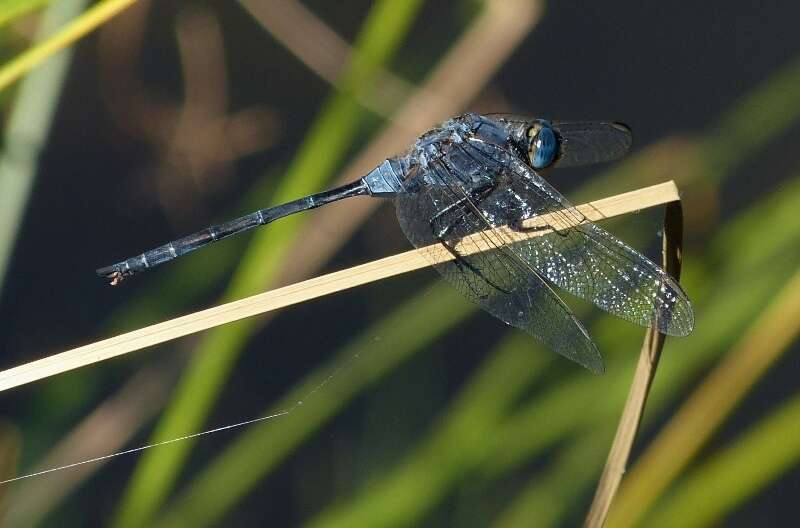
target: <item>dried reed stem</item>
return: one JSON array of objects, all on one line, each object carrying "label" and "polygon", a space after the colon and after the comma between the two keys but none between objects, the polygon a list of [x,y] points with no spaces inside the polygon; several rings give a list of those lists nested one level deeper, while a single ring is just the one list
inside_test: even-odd
[{"label": "dried reed stem", "polygon": [[[599,528],[603,526],[626,469],[634,441],[638,430],[666,336],[651,327],[646,334],[627,399],[607,461],[596,490],[594,498],[584,525],[589,528]],[[679,280],[682,248],[682,210],[679,202],[674,202],[667,205],[664,222],[663,255],[663,265],[666,271],[675,278]]]},{"label": "dried reed stem", "polygon": [[[0,392],[5,390],[194,333],[253,316],[428,266],[431,255],[437,263],[451,260],[452,256],[438,244],[388,257],[217,306],[73,349],[0,372]],[[678,201],[679,197],[674,181],[663,183],[595,201],[576,207],[587,220],[596,221],[660,205]],[[466,253],[481,251],[480,234],[463,239],[461,246]],[[540,236],[548,231],[536,230],[522,234],[499,228],[503,237],[529,237]],[[550,224],[557,226],[561,223],[558,213],[537,217],[534,226],[550,217]]]}]

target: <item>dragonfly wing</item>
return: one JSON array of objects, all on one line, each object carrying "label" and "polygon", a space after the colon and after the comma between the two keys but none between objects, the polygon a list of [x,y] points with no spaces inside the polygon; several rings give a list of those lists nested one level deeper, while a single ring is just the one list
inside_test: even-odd
[{"label": "dragonfly wing", "polygon": [[410,242],[418,249],[439,243],[442,234],[446,244],[458,254],[457,260],[433,265],[435,269],[465,296],[494,316],[513,326],[528,332],[549,348],[596,373],[604,372],[602,357],[581,323],[557,295],[552,286],[499,237],[490,232],[468,239],[475,248],[465,247],[464,237],[485,230],[493,222],[482,213],[480,202],[468,199],[468,191],[448,174],[449,168],[436,161],[426,170],[425,179],[435,184],[425,186],[416,193],[398,196],[395,201],[399,223]]},{"label": "dragonfly wing", "polygon": [[[617,122],[591,121],[574,122],[566,121],[556,121],[551,123],[558,139],[560,147],[553,165],[556,168],[583,166],[613,161],[623,157],[629,149],[632,143],[632,134],[630,129],[627,125]],[[486,115],[487,117],[509,123],[513,123],[522,126],[529,126],[533,121],[530,116],[494,113]]]},{"label": "dragonfly wing", "polygon": [[506,215],[508,224],[550,213],[553,232],[513,244],[514,250],[543,276],[554,284],[610,313],[642,326],[656,325],[659,331],[668,335],[685,336],[693,330],[694,317],[691,305],[681,286],[660,267],[643,255],[597,225],[590,222],[556,190],[528,165],[495,146],[471,139],[460,147],[471,156],[505,172],[505,185],[481,204],[487,215]]},{"label": "dragonfly wing", "polygon": [[553,127],[559,140],[560,149],[554,163],[554,167],[572,167],[589,165],[616,160],[624,156],[630,148],[632,141],[632,135],[630,130],[626,125],[616,122],[554,122]]}]

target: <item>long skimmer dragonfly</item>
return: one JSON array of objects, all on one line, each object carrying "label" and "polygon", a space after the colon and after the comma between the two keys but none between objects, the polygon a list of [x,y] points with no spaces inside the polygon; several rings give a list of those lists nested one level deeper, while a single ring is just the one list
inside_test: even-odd
[{"label": "long skimmer dragonfly", "polygon": [[[401,228],[411,243],[419,249],[440,243],[454,258],[445,263],[431,259],[436,270],[465,296],[497,318],[534,336],[549,348],[595,372],[603,372],[603,359],[584,326],[555,291],[557,287],[595,304],[599,308],[636,324],[651,326],[668,335],[685,336],[693,330],[694,318],[691,304],[680,285],[655,263],[600,227],[590,222],[539,174],[543,169],[586,165],[614,160],[624,155],[631,145],[631,130],[617,122],[556,122],[503,115],[481,115],[469,113],[450,120],[420,136],[406,153],[385,160],[365,176],[353,183],[258,211],[171,242],[131,258],[96,271],[115,285],[132,275],[164,263],[216,241],[289,215],[353,196],[392,198]],[[506,227],[524,231],[523,221],[548,217],[546,234],[512,242],[490,228]],[[477,235],[480,252],[464,251],[459,242]]]}]

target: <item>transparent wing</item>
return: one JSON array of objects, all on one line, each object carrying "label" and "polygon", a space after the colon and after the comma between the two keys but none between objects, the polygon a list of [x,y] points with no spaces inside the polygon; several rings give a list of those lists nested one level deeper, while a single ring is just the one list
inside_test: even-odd
[{"label": "transparent wing", "polygon": [[571,167],[588,165],[616,160],[624,156],[632,144],[632,135],[630,130],[626,125],[616,122],[554,122],[553,127],[559,139],[559,152],[554,163],[554,167]]},{"label": "transparent wing", "polygon": [[476,140],[468,140],[458,147],[466,155],[495,170],[503,172],[505,183],[480,203],[483,214],[488,217],[502,218],[507,225],[519,224],[523,220],[551,213],[554,217],[549,223],[554,232],[512,244],[514,250],[544,277],[554,284],[610,313],[642,326],[656,325],[659,331],[668,335],[685,336],[693,330],[694,316],[690,302],[679,284],[657,265],[640,253],[598,226],[590,222],[561,195],[530,167],[502,149]]},{"label": "transparent wing", "polygon": [[[436,270],[465,296],[491,314],[509,324],[529,333],[551,349],[596,373],[604,372],[602,357],[583,326],[546,281],[519,255],[491,232],[472,239],[473,248],[465,248],[463,237],[483,231],[493,223],[481,213],[480,202],[469,198],[467,190],[443,163],[434,162],[421,177],[434,184],[421,188],[417,193],[398,196],[395,201],[399,223],[410,242],[416,247],[420,248],[441,242],[458,256],[455,261],[435,265]],[[480,253],[474,253],[468,249],[480,249]]]},{"label": "transparent wing", "polygon": [[[632,134],[630,129],[627,125],[617,122],[589,121],[580,122],[554,121],[552,125],[559,139],[560,150],[552,167],[558,168],[583,166],[613,161],[622,157],[626,154],[632,143]],[[495,113],[488,116],[507,122],[523,125],[529,125],[532,121],[531,117],[511,114],[503,114]]]}]

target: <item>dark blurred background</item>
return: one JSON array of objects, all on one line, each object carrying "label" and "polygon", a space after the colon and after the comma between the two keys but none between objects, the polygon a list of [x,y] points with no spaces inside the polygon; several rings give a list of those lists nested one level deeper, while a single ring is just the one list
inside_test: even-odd
[{"label": "dark blurred background", "polygon": [[[630,473],[639,485],[622,489],[609,525],[790,525],[800,487],[797,382],[796,306],[800,227],[795,217],[800,179],[800,40],[796,39],[797,4],[620,2],[603,3],[510,1],[408,2],[193,2],[140,0],[77,44],[63,76],[51,78],[53,111],[29,145],[31,186],[0,256],[5,262],[0,301],[0,349],[4,368],[290,282],[390,255],[408,248],[388,202],[369,212],[360,198],[210,248],[111,289],[92,270],[219,221],[332,185],[395,153],[435,123],[461,111],[516,112],[554,119],[611,119],[627,122],[636,134],[631,156],[617,165],[549,173],[548,180],[576,202],[675,178],[682,191],[686,218],[684,284],[698,311],[695,335],[668,341]],[[293,408],[288,416],[0,487],[9,525],[146,525],[540,526],[581,524],[613,435],[643,332],[586,307],[579,308],[607,362],[607,375],[596,378],[471,307],[426,270],[340,293],[14,389],[1,395],[5,478]],[[609,227],[658,259],[660,210],[630,216]],[[26,47],[54,2],[3,23],[2,56],[9,59]],[[12,117],[28,85],[19,83],[1,93],[5,130],[4,157],[14,156]],[[675,453],[670,477],[665,476],[663,453]],[[368,60],[354,68],[352,45]]]}]

